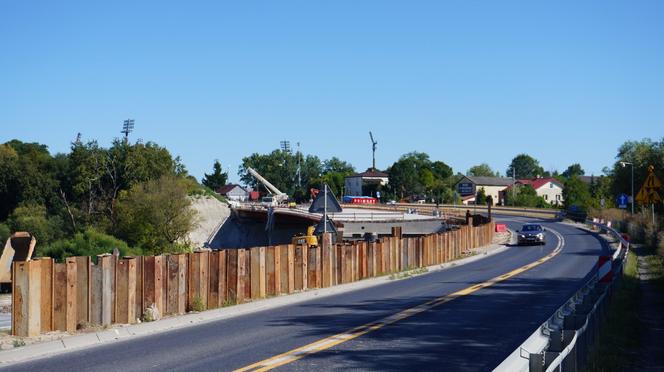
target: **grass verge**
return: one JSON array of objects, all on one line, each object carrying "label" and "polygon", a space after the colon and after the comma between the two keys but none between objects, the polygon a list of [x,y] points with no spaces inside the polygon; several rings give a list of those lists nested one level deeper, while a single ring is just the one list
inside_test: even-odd
[{"label": "grass verge", "polygon": [[587,367],[587,371],[623,371],[634,365],[640,345],[640,331],[638,315],[639,297],[639,282],[637,270],[637,259],[634,253],[630,252],[628,256],[622,281],[614,294],[608,309],[607,317],[602,323],[599,340],[601,340],[596,346],[590,356]]}]

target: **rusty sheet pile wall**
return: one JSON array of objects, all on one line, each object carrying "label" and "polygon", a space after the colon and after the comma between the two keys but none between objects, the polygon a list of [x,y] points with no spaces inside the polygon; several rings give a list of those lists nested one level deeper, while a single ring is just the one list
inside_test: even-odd
[{"label": "rusty sheet pile wall", "polygon": [[318,247],[287,245],[160,256],[127,257],[118,259],[110,255],[98,256],[95,265],[89,257],[70,257],[63,263],[56,263],[48,257],[26,262],[16,262],[13,267],[12,334],[20,336],[34,336],[54,330],[73,332],[78,328],[89,325],[109,326],[116,323],[127,324],[135,323],[144,316],[145,309],[154,305],[162,315],[183,314],[190,310],[212,309],[253,300],[315,288],[322,288],[415,268],[443,263],[458,258],[471,248],[490,244],[493,237],[494,223],[477,226],[462,226],[459,230],[419,237],[404,238],[399,228],[394,228],[392,237],[383,238],[374,243],[362,242],[331,245],[329,233]]}]

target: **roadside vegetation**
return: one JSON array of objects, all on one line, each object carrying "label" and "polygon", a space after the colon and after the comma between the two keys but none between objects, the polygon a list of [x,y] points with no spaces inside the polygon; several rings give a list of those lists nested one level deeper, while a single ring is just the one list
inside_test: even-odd
[{"label": "roadside vegetation", "polygon": [[590,355],[587,370],[592,371],[616,371],[627,370],[635,364],[641,341],[641,335],[638,316],[639,298],[639,282],[637,270],[637,259],[634,253],[630,252],[627,258],[624,275],[618,289],[611,299],[606,318],[602,324],[598,345]]},{"label": "roadside vegetation", "polygon": [[67,256],[93,255],[110,252],[117,247],[122,255],[130,255],[185,251],[189,249],[185,238],[195,222],[195,217],[189,208],[191,195],[208,195],[213,193],[189,175],[178,157],[173,157],[168,150],[152,142],[133,144],[117,138],[108,148],[101,147],[95,140],[84,143],[79,140],[71,144],[69,153],[51,155],[45,145],[14,140],[0,145],[0,238],[3,243],[13,231],[28,231],[38,238],[36,256],[49,256],[61,261]]}]

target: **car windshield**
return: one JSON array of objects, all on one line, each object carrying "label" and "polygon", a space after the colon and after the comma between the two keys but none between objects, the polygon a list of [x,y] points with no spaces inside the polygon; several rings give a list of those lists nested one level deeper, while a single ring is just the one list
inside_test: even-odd
[{"label": "car windshield", "polygon": [[532,232],[533,231],[541,231],[542,229],[543,228],[539,225],[524,225],[522,229],[522,231]]}]

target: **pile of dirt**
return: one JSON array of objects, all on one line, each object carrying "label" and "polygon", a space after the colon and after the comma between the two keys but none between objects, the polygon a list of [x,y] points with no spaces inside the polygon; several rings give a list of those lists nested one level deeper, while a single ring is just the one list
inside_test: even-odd
[{"label": "pile of dirt", "polygon": [[197,212],[197,219],[195,228],[189,233],[188,238],[193,247],[204,247],[213,234],[226,220],[230,215],[231,211],[229,206],[213,197],[201,196],[197,197],[193,197],[191,208]]}]

